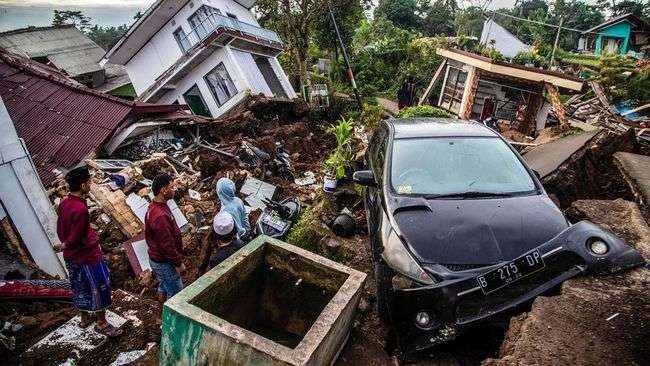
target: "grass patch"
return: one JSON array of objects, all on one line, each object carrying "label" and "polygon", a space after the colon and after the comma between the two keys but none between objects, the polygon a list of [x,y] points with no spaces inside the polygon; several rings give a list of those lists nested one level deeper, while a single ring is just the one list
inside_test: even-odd
[{"label": "grass patch", "polygon": [[290,244],[297,246],[315,253],[319,253],[319,242],[322,237],[322,235],[316,230],[314,222],[317,219],[314,211],[312,207],[309,207],[303,211],[299,219],[290,230],[286,240]]},{"label": "grass patch", "polygon": [[600,57],[596,56],[588,55],[584,55],[570,54],[562,57],[562,61],[568,63],[587,66],[595,68],[600,68]]}]

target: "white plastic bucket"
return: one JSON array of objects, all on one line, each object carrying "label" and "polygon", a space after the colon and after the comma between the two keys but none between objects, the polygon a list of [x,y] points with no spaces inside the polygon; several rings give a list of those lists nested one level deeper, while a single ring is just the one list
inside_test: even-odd
[{"label": "white plastic bucket", "polygon": [[323,190],[328,193],[333,193],[336,191],[337,183],[337,178],[331,175],[326,175],[324,178],[323,186]]}]

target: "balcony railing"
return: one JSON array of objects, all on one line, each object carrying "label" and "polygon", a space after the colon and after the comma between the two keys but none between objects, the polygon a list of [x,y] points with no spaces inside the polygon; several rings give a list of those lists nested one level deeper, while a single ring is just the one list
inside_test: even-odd
[{"label": "balcony railing", "polygon": [[273,43],[277,43],[281,45],[282,41],[278,35],[273,31],[246,23],[233,18],[217,14],[210,14],[198,25],[189,33],[178,38],[178,42],[185,54],[197,44],[201,42],[219,28],[223,28],[227,30],[238,32],[249,37],[269,41]]}]

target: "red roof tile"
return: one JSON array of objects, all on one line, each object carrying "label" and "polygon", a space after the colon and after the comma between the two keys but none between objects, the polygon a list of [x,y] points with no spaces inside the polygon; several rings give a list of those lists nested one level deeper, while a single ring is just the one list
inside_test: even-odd
[{"label": "red roof tile", "polygon": [[56,70],[19,56],[0,51],[0,94],[11,117],[18,134],[25,142],[43,183],[47,185],[53,181],[55,174],[51,171],[56,168],[72,168],[94,151],[104,142],[131,113],[138,114],[163,113],[186,108],[179,105],[163,105],[155,106],[127,101],[100,93],[82,86]]}]

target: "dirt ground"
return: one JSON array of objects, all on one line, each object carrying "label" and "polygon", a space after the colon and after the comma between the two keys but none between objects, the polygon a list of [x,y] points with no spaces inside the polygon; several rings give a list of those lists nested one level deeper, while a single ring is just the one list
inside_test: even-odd
[{"label": "dirt ground", "polygon": [[[529,354],[549,353],[539,364],[579,363],[583,360],[596,361],[588,350],[599,347],[608,351],[605,335],[614,334],[618,340],[611,350],[626,352],[621,347],[637,339],[648,339],[648,298],[642,290],[647,292],[648,284],[643,278],[618,276],[573,280],[560,296],[539,298],[530,312],[515,318],[509,324],[497,323],[474,329],[453,342],[411,355],[401,364],[426,365],[461,365],[535,363],[527,358]],[[374,276],[368,253],[369,244],[365,226],[365,214],[360,197],[349,180],[343,180],[337,196],[325,196],[319,186],[299,187],[291,181],[274,176],[260,167],[247,170],[249,174],[277,186],[276,198],[298,197],[305,206],[317,207],[317,246],[310,249],[368,274],[365,289],[350,336],[337,361],[336,365],[397,365],[399,360],[393,356],[393,343],[388,327],[380,321],[377,313]],[[201,137],[223,150],[237,151],[240,140],[245,140],[268,152],[274,152],[275,142],[282,142],[291,155],[297,178],[307,171],[314,172],[318,182],[322,182],[322,163],[334,146],[336,141],[326,130],[327,122],[314,123],[304,105],[287,104],[280,108],[277,104],[255,101],[247,109],[235,110],[226,119],[201,130]],[[100,209],[92,213],[93,221],[100,231],[103,250],[109,264],[114,288],[131,292],[128,296],[122,291],[116,291],[114,309],[119,313],[136,314],[142,325],[128,324],[126,334],[83,361],[79,364],[107,364],[113,361],[119,352],[145,348],[149,342],[160,342],[160,331],[154,319],[159,310],[153,284],[147,285],[135,277],[121,244],[127,239],[113,223],[107,225],[100,222]],[[207,270],[207,261],[210,251],[209,228],[212,218],[219,208],[214,191],[216,180],[225,176],[233,178],[239,191],[247,174],[233,159],[203,149],[196,149],[187,153],[192,166],[201,172],[200,180],[181,185],[176,201],[191,224],[184,238],[187,271],[182,278],[187,286]],[[17,332],[16,349],[9,354],[0,347],[0,357],[4,356],[8,364],[18,364],[20,353],[72,317],[74,312],[70,304],[33,302],[29,303],[0,303],[0,321],[18,322],[25,325],[22,331]],[[631,209],[629,204],[615,201],[581,204],[577,201],[568,212],[572,219],[589,218],[608,227],[627,240],[634,242],[639,240],[637,227],[645,221]],[[334,218],[344,207],[350,209],[357,224],[356,234],[351,239],[337,238],[328,228]],[[567,324],[571,324],[570,336],[578,338],[586,334],[594,341],[587,340],[581,353],[565,356],[570,352],[565,338],[546,342],[545,337],[561,337]],[[588,161],[573,162],[568,168],[576,174],[599,169],[598,154],[592,152]],[[143,176],[150,179],[162,170],[174,172],[170,165],[158,162],[142,165]],[[647,364],[647,346],[629,348],[624,359]],[[136,364],[153,365],[158,364],[158,350],[156,345]],[[597,192],[608,189],[595,183],[581,181],[582,186]],[[333,238],[339,244],[333,247],[323,247],[321,237]],[[188,197],[188,187],[200,192],[201,202]],[[611,306],[599,308],[601,296],[608,296]],[[617,312],[621,314],[608,323],[602,320]],[[605,283],[613,290],[609,292],[598,290]],[[567,202],[576,195],[567,188]],[[51,359],[37,359],[39,364],[48,364]],[[625,291],[615,291],[618,285],[627,286]],[[591,318],[580,317],[587,310]],[[631,322],[635,323],[629,330],[624,327]]]},{"label": "dirt ground", "polygon": [[[650,268],[642,267],[625,272],[604,276],[575,278],[564,283],[558,296],[537,298],[530,312],[513,318],[497,359],[486,360],[483,365],[505,365],[520,364],[553,365],[562,364],[645,365],[650,364],[650,302],[647,292],[650,287]],[[584,200],[574,202],[567,213],[573,221],[588,219],[609,229],[634,247],[648,259],[650,254],[650,229],[635,203],[619,199],[614,201],[602,200]]]}]

